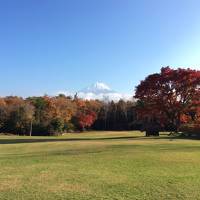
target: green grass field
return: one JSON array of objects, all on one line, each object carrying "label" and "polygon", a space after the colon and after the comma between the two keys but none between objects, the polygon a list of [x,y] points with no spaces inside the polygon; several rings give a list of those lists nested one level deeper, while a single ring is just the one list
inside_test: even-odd
[{"label": "green grass field", "polygon": [[130,200],[138,199],[155,200],[160,199],[164,200],[175,199],[200,199],[200,141],[196,140],[176,139],[170,138],[164,135],[158,138],[145,138],[140,132],[92,132],[80,134],[71,134],[59,137],[28,137],[6,136],[0,136],[0,199],[19,200],[56,200],[60,199],[69,200]]}]

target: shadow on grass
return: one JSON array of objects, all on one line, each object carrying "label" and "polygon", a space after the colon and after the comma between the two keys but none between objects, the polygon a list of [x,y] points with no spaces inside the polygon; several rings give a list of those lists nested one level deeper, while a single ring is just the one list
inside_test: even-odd
[{"label": "shadow on grass", "polygon": [[46,162],[50,157],[59,156],[85,156],[94,154],[94,158],[98,158],[96,157],[98,154],[105,153],[109,153],[106,155],[111,155],[114,160],[114,155],[122,155],[125,153],[126,155],[134,153],[141,153],[141,155],[145,152],[158,154],[161,153],[165,152],[169,153],[169,152],[173,153],[178,152],[184,153],[185,152],[199,152],[200,150],[200,146],[176,145],[178,144],[173,143],[172,142],[170,146],[169,144],[147,145],[143,146],[143,145],[132,144],[124,145],[122,144],[118,145],[114,145],[103,147],[99,147],[82,149],[69,149],[57,151],[57,150],[33,152],[23,153],[12,153],[4,154],[0,155],[0,159],[13,160],[13,157],[15,162],[19,157],[19,159],[24,158],[29,159],[30,162]]},{"label": "shadow on grass", "polygon": [[130,136],[112,137],[93,138],[92,137],[88,138],[64,138],[60,139],[54,138],[46,138],[48,139],[42,138],[35,138],[37,139],[31,138],[19,139],[13,138],[15,139],[10,139],[4,138],[6,139],[0,139],[0,144],[9,144],[28,143],[35,143],[54,142],[61,142],[80,141],[99,141],[118,140],[167,140],[184,139],[199,140],[200,138],[198,137],[194,137],[176,136],[171,136],[163,135],[165,136],[155,137],[136,136]]},{"label": "shadow on grass", "polygon": [[135,136],[126,136],[122,137],[111,137],[95,138],[65,138],[61,139],[57,138],[49,139],[50,138],[44,139],[46,138],[36,139],[33,138],[29,139],[0,139],[0,144],[9,144],[26,143],[35,143],[52,142],[62,142],[79,141],[98,141],[115,140],[125,140],[136,139],[143,138],[145,137]]}]

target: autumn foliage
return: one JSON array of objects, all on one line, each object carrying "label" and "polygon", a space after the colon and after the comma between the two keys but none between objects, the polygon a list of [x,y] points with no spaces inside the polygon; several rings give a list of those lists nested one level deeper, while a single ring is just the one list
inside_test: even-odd
[{"label": "autumn foliage", "polygon": [[54,96],[30,97],[26,99],[12,96],[8,97],[0,98],[0,133],[7,133],[29,135],[58,135],[67,132],[72,132],[83,131],[87,129],[104,130],[141,130],[146,131],[147,136],[152,135],[159,135],[159,131],[163,130],[172,131],[200,132],[200,71],[188,69],[173,69],[169,67],[163,67],[159,73],[152,74],[145,78],[136,88],[135,97],[135,101],[127,101],[121,100],[118,102],[105,102],[97,100],[87,100],[79,99],[77,96],[71,97],[63,95]]},{"label": "autumn foliage", "polygon": [[182,123],[187,123],[199,120],[200,96],[200,71],[188,69],[173,69],[169,67],[164,67],[166,68],[162,68],[160,73],[150,75],[143,81],[137,87],[135,96],[138,100],[138,104],[137,109],[139,118],[146,124],[158,124],[160,127],[160,129],[168,126],[172,128],[177,131]]}]

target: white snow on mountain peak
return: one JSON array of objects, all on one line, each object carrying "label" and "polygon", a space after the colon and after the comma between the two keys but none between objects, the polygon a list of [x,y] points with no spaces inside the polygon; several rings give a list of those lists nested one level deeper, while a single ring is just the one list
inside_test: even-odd
[{"label": "white snow on mountain peak", "polygon": [[104,83],[100,82],[96,82],[94,85],[94,87],[100,90],[111,90],[109,86]]},{"label": "white snow on mountain peak", "polygon": [[97,82],[93,84],[88,87],[85,88],[79,91],[78,93],[93,93],[95,94],[106,93],[115,92],[113,91],[112,91],[110,87],[106,84],[101,82]]},{"label": "white snow on mountain peak", "polygon": [[78,92],[77,95],[81,98],[89,100],[92,99],[97,99],[105,101],[119,101],[121,99],[126,100],[130,100],[132,99],[132,95],[126,94],[124,94],[116,92],[110,88],[107,84],[100,82],[96,82],[96,83]]},{"label": "white snow on mountain peak", "polygon": [[[77,93],[78,97],[83,99],[92,100],[96,100],[96,99],[104,101],[114,101],[116,102],[122,99],[125,100],[133,100],[133,99],[132,95],[128,94],[125,94],[119,93],[111,89],[107,84],[101,82],[97,82],[83,89],[78,92]],[[68,95],[71,93],[67,92],[61,92],[64,94]]]}]

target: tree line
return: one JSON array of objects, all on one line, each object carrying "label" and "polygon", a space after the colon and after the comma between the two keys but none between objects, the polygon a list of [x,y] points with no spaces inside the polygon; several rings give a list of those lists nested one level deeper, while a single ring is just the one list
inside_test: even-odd
[{"label": "tree line", "polygon": [[80,99],[76,96],[72,97],[66,96],[61,94],[53,97],[48,96],[23,98],[14,96],[4,97],[0,98],[0,132],[24,135],[58,135],[67,132],[72,132],[83,131],[87,129],[100,130],[139,130],[146,131],[146,135],[158,135],[160,130],[196,132],[200,132],[200,71],[188,69],[173,69],[169,67],[161,68],[161,73],[152,74],[145,78],[136,88],[134,101],[127,101],[121,100],[118,102],[105,102],[97,100],[86,100]]},{"label": "tree line", "polygon": [[77,98],[76,96],[73,98],[62,94],[54,97],[47,96],[37,97],[31,97],[24,99],[20,97],[12,96],[0,98],[0,132],[5,133],[9,133],[25,135],[57,135],[66,132],[82,131],[87,129],[104,130],[128,130],[132,128],[132,123],[136,118],[134,110],[135,104],[132,100],[127,102],[121,100],[118,102],[105,102],[97,100],[85,100]]}]

